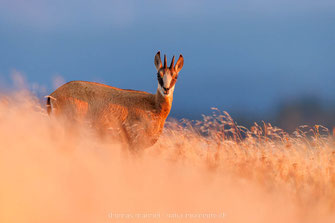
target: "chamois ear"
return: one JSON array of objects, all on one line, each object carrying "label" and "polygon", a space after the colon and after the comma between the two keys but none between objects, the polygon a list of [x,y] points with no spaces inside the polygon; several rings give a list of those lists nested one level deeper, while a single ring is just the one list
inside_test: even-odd
[{"label": "chamois ear", "polygon": [[154,63],[157,70],[160,70],[158,69],[162,68],[162,64],[160,55],[160,51],[159,50],[155,56]]},{"label": "chamois ear", "polygon": [[180,54],[180,56],[177,62],[176,61],[175,70],[177,73],[182,69],[184,62],[183,56]]}]

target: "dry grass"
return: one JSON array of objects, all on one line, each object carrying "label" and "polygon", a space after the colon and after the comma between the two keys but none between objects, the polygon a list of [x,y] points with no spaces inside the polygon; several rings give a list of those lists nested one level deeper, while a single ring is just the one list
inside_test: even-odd
[{"label": "dry grass", "polygon": [[[11,96],[1,97],[0,108],[0,223],[13,222],[305,222],[333,222],[335,218],[335,165],[334,139],[323,126],[308,127],[302,126],[292,136],[266,123],[254,126],[249,130],[237,125],[228,114],[215,110],[212,116],[205,116],[203,121],[192,122],[184,120],[180,122],[172,121],[167,123],[163,134],[156,145],[136,155],[121,150],[118,145],[111,142],[101,142],[89,129],[70,131],[55,120],[49,118],[37,100],[26,92],[18,92]],[[225,213],[224,217],[218,217],[217,213]],[[149,213],[157,215],[145,215]]]}]

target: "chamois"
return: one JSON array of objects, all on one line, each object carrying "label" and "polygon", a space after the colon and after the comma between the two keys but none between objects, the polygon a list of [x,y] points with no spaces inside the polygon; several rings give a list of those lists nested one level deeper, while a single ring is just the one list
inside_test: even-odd
[{"label": "chamois", "polygon": [[167,68],[167,62],[166,55],[164,55],[164,65],[163,67],[159,50],[154,59],[154,63],[157,70],[158,87],[155,95],[153,94],[141,91],[122,89],[94,82],[80,81],[72,81],[65,84],[57,89],[47,97],[47,111],[50,116],[51,113],[58,117],[65,117],[66,120],[73,121],[88,121],[92,127],[104,136],[109,135],[123,143],[130,148],[146,148],[155,144],[162,132],[165,121],[171,109],[175,85],[179,73],[183,66],[184,60],[182,54],[174,66],[175,57],[172,58],[171,65]]}]

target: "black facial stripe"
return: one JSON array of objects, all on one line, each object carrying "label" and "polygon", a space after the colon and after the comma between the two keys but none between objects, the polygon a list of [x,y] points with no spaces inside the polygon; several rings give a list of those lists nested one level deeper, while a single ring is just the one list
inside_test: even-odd
[{"label": "black facial stripe", "polygon": [[172,88],[175,84],[177,80],[177,78],[173,78],[170,84],[170,87],[168,88]]},{"label": "black facial stripe", "polygon": [[157,78],[159,83],[162,88],[164,84],[163,85],[163,80],[159,73],[157,73]]}]

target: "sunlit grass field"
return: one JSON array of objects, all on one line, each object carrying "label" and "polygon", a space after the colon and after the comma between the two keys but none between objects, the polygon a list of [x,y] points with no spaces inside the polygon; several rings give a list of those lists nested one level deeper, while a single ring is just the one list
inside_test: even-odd
[{"label": "sunlit grass field", "polygon": [[297,131],[289,134],[267,123],[259,123],[248,129],[238,125],[227,113],[213,109],[213,115],[204,117],[201,121],[170,120],[166,123],[164,131],[158,142],[152,147],[136,153],[123,150],[117,143],[103,140],[95,136],[94,131],[80,127],[73,132],[46,114],[44,105],[27,90],[0,96],[0,223],[13,222],[305,222],[335,222],[335,142],[331,131],[322,126],[297,126]]}]

